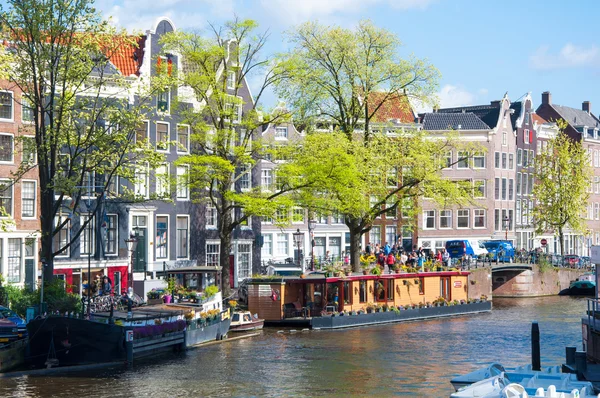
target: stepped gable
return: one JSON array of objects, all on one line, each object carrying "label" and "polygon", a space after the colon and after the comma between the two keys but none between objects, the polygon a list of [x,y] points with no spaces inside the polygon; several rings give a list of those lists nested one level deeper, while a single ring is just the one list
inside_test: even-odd
[{"label": "stepped gable", "polygon": [[424,130],[434,131],[447,130],[488,130],[492,129],[475,114],[471,112],[459,113],[429,113],[423,114],[422,121]]}]

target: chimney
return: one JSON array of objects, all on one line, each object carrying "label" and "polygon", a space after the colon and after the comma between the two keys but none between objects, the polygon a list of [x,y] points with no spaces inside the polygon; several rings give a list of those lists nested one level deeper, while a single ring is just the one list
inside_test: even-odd
[{"label": "chimney", "polygon": [[551,105],[551,93],[548,91],[546,91],[542,93],[542,104],[545,105]]},{"label": "chimney", "polygon": [[497,107],[495,108],[500,107],[500,105],[501,101],[499,100],[495,100],[490,102],[491,106],[495,107]]},{"label": "chimney", "polygon": [[582,104],[582,110],[588,112],[586,113],[591,114],[591,105],[590,101],[584,101]]}]

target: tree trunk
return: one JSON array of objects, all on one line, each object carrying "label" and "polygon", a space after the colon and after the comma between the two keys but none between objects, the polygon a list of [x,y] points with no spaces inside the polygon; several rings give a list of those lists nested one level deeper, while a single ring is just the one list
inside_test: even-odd
[{"label": "tree trunk", "polygon": [[[223,296],[223,300],[231,295],[230,280],[235,276],[230,274],[230,257],[232,241],[232,234],[230,226],[232,222],[231,211],[228,210],[221,212],[220,217],[221,221],[219,230],[220,242],[220,264],[222,272],[221,288]],[[229,204],[227,200],[222,200],[222,209],[227,209]]]},{"label": "tree trunk", "polygon": [[353,272],[360,272],[361,270],[360,260],[361,250],[361,236],[362,227],[360,224],[359,220],[353,219],[348,219],[346,225],[348,226],[350,235],[350,251],[351,257],[350,259]]},{"label": "tree trunk", "polygon": [[561,256],[565,257],[564,256],[564,235],[562,227],[559,227],[558,229],[559,233],[560,245],[560,250]]},{"label": "tree trunk", "polygon": [[50,189],[41,192],[41,214],[40,218],[41,240],[40,260],[42,264],[43,279],[46,283],[53,279],[54,275],[53,270],[54,270],[53,257],[54,250],[53,245],[53,239],[54,221],[52,215],[54,214],[53,210],[54,202],[54,191]]}]

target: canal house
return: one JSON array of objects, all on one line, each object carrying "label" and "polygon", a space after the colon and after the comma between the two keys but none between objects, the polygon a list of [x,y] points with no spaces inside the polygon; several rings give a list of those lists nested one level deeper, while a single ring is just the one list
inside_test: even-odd
[{"label": "canal house", "polygon": [[355,274],[338,277],[328,277],[324,274],[316,272],[298,277],[255,278],[250,281],[248,287],[248,306],[250,311],[270,323],[281,323],[304,320],[309,323],[312,318],[332,315],[344,312],[369,312],[378,308],[395,308],[432,307],[437,303],[466,303],[468,299],[468,280],[469,272],[455,271],[445,271],[443,272],[411,273],[400,273],[380,275],[363,275]]}]

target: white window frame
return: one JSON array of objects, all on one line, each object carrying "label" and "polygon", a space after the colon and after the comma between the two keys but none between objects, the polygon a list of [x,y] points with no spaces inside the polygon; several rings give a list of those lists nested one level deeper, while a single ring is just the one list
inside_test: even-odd
[{"label": "white window frame", "polygon": [[[274,179],[274,173],[272,169],[264,169],[262,170],[261,171],[261,187],[266,191],[270,191],[273,189]],[[266,185],[265,182],[269,182]]]},{"label": "white window frame", "polygon": [[[142,120],[141,122],[145,127],[146,130],[145,137],[146,142],[149,143],[150,139],[149,137],[150,125],[150,121],[148,120]],[[135,130],[134,137],[135,142],[138,143],[138,131],[140,131],[140,130],[136,128]]]},{"label": "white window frame", "polygon": [[[452,210],[440,210],[439,213],[439,219],[440,217],[439,224],[439,228],[440,230],[445,229],[452,229],[453,227],[452,218],[453,220],[453,214]],[[449,219],[448,226],[444,227],[442,225],[442,218]]]},{"label": "white window frame", "polygon": [[[207,240],[205,246],[205,262],[206,266],[214,266],[219,267],[220,263],[220,248],[221,242],[218,240]],[[209,246],[213,246],[210,248],[212,249],[216,248],[216,251],[212,250],[209,253]],[[209,261],[209,256],[212,256],[211,261]]]},{"label": "white window frame", "polygon": [[[266,234],[262,234],[263,239],[262,240],[263,244],[261,248],[261,257],[272,257],[273,255],[273,234],[268,233]],[[267,252],[266,248],[268,242],[268,250]]]},{"label": "white window frame", "polygon": [[[161,92],[156,95],[156,113],[160,115],[170,115],[171,97],[171,91],[168,87],[164,92]],[[166,110],[161,110],[159,107],[159,100],[160,96],[164,93],[168,94],[167,95],[167,105]],[[165,58],[166,60],[165,56],[160,58]]]},{"label": "white window frame", "polygon": [[[35,180],[31,180],[25,179],[21,181],[21,217],[23,219],[36,219],[37,215],[37,181]],[[31,200],[31,198],[25,198],[23,194],[24,193],[23,186],[27,183],[32,183],[33,185],[33,195],[34,193],[33,202],[33,215],[29,216],[24,216],[23,214],[24,204],[24,199]]]},{"label": "white window frame", "polygon": [[[470,210],[468,209],[457,209],[457,218],[456,216],[457,223],[456,225],[457,229],[469,229],[471,225],[470,222]],[[469,224],[465,227],[461,227],[460,224],[460,219],[465,217],[465,213],[467,218],[467,224]]]},{"label": "white window frame", "polygon": [[[176,152],[181,154],[185,154],[190,152],[190,126],[186,124],[178,124],[176,125],[177,133],[177,147]],[[186,135],[187,137],[187,145],[183,150],[179,138],[181,134]],[[184,129],[183,133],[180,132],[180,129]]]},{"label": "white window frame", "polygon": [[104,254],[107,256],[118,256],[119,254],[119,215],[117,214],[112,213],[108,213],[106,214],[107,218],[111,217],[115,217],[115,239],[114,243],[115,247],[115,251],[113,252],[108,252],[107,249],[108,244],[109,240],[108,235],[108,224],[107,222],[106,231],[106,237],[104,250]]},{"label": "white window frame", "polygon": [[[237,268],[238,278],[238,282],[248,278],[252,277],[252,268],[253,246],[251,241],[236,241],[237,247],[235,263]],[[249,262],[248,266],[247,273],[243,274],[241,264],[242,266],[241,255],[243,254],[247,254],[248,262]],[[249,252],[243,252],[239,247],[245,245],[249,246]]]},{"label": "white window frame", "polygon": [[[30,106],[25,106],[25,102],[27,102],[31,105],[30,100],[25,95],[21,94],[21,105],[20,103],[21,111],[21,122],[24,124],[30,125],[34,123],[35,121],[35,109],[34,109]],[[24,116],[25,114],[24,110],[26,109],[31,109],[33,113],[33,119],[31,120],[25,120]]]},{"label": "white window frame", "polygon": [[227,89],[231,90],[235,90],[236,82],[236,78],[237,76],[235,71],[228,71],[227,75],[227,79],[226,84]]},{"label": "white window frame", "polygon": [[[59,237],[58,241],[59,245],[53,247],[56,252],[62,247],[59,246],[61,242],[60,235],[64,229],[66,229],[66,233],[65,246],[70,243],[71,227],[71,220],[68,220],[64,226],[58,233]],[[55,216],[54,223],[54,229],[56,226],[64,221],[64,219],[68,218],[68,215],[60,213]],[[58,255],[54,258],[65,258],[70,257],[70,253],[71,245],[65,250]],[[54,240],[56,235],[54,235],[53,238]]]},{"label": "white window frame", "polygon": [[[11,205],[10,209],[5,209],[5,212],[8,213],[8,216],[1,215],[0,218],[3,219],[8,219],[12,218],[14,219],[15,198],[14,191],[14,184],[10,179],[0,178],[0,186],[5,184],[8,185],[6,189],[10,189],[11,197]],[[0,188],[0,192],[3,191]]]},{"label": "white window frame", "polygon": [[[474,179],[473,182],[473,193],[474,193],[473,197],[476,199],[485,199],[487,196],[487,189],[486,180],[484,179]],[[482,183],[480,187],[483,187],[483,193],[479,188],[478,183]]]},{"label": "white window frame", "polygon": [[0,90],[0,93],[9,93],[11,97],[11,117],[9,118],[1,118],[0,116],[0,121],[14,122],[15,104],[14,96],[14,92],[9,90]]},{"label": "white window frame", "polygon": [[306,213],[304,208],[300,207],[294,207],[292,210],[292,224],[304,224],[305,222]]},{"label": "white window frame", "polygon": [[[170,128],[170,123],[162,121],[156,121],[155,124],[156,137],[155,142],[155,147],[157,152],[170,153],[170,145],[169,145],[171,133]],[[166,141],[162,140],[159,140],[159,125],[166,125],[167,127],[166,137]],[[164,144],[164,147],[161,146]]]},{"label": "white window frame", "polygon": [[[275,140],[288,140],[288,138],[289,130],[287,126],[276,126],[275,128],[275,132],[274,136]],[[283,130],[284,134],[280,134]]]},{"label": "white window frame", "polygon": [[[241,192],[246,192],[252,189],[252,167],[249,163],[244,165],[240,166],[240,177],[238,181],[240,188]],[[245,178],[247,178],[247,186],[243,186],[242,187],[242,182],[245,185]]]},{"label": "white window frame", "polygon": [[[170,259],[170,215],[166,214],[156,214],[155,217],[154,229],[155,229],[154,233],[154,237],[155,255],[156,260],[166,260]],[[158,257],[159,242],[157,238],[158,226],[158,217],[166,217],[167,222],[167,226],[166,233],[167,233],[166,240],[166,256],[162,257]]]},{"label": "white window frame", "polygon": [[190,168],[189,165],[178,165],[176,169],[177,176],[176,179],[176,197],[178,201],[186,201],[190,199],[189,178],[189,172]]},{"label": "white window frame", "polygon": [[[147,162],[143,164],[137,164],[135,172],[134,194],[143,198],[148,199],[149,197],[149,166]],[[143,174],[145,181],[141,182],[138,176]],[[139,184],[143,183],[143,187]],[[143,188],[143,190],[139,188]]]},{"label": "white window frame", "polygon": [[[473,168],[476,169],[485,169],[486,167],[486,157],[485,152],[481,151],[480,151],[473,153]],[[476,160],[478,159],[482,159],[483,161],[483,166],[476,166]]]},{"label": "white window frame", "polygon": [[[469,167],[469,152],[465,151],[459,151],[457,155],[457,164],[456,162],[457,169],[462,170],[468,169]],[[466,156],[466,159],[462,161],[459,159]],[[465,162],[466,164],[467,165],[461,166],[461,162]]]},{"label": "white window frame", "polygon": [[[35,136],[28,135],[24,135],[22,136],[21,151],[21,161],[22,163],[26,163],[30,165],[34,165],[37,164],[37,147],[35,143]],[[26,160],[24,156],[25,156],[24,145],[25,147],[25,140],[32,140],[33,142],[32,148],[34,152],[30,153],[33,155],[31,160]]]},{"label": "white window frame", "polygon": [[6,133],[2,132],[4,133],[0,133],[1,136],[8,136],[12,138],[10,152],[11,156],[11,160],[0,160],[0,164],[14,164],[15,160],[15,138],[14,134],[10,133]]},{"label": "white window frame", "polygon": [[[95,236],[96,230],[95,225],[96,221],[96,217],[85,214],[80,215],[80,226],[81,232],[79,236],[79,240],[80,244],[79,251],[81,256],[94,256],[96,247],[95,246],[96,241]],[[84,228],[83,225],[90,217],[91,219]],[[87,240],[90,239],[90,243],[88,246]],[[88,254],[88,248],[91,251]],[[89,230],[89,236],[87,235]]]},{"label": "white window frame", "polygon": [[[482,229],[486,228],[486,210],[484,209],[473,209],[473,229]],[[477,226],[477,220],[478,218],[483,219],[483,225],[481,226]]]},{"label": "white window frame", "polygon": [[209,229],[215,229],[217,228],[218,216],[216,207],[215,207],[211,205],[207,205],[205,209],[205,216],[206,228]]},{"label": "white window frame", "polygon": [[524,144],[529,145],[530,135],[530,130],[528,129],[524,129]]},{"label": "white window frame", "polygon": [[[436,211],[434,210],[427,210],[423,211],[423,229],[427,230],[431,230],[436,229]],[[432,219],[433,221],[433,225],[432,227],[428,227],[428,220],[429,220]]]},{"label": "white window frame", "polygon": [[[276,236],[276,242],[275,248],[276,256],[289,256],[289,234],[285,233],[277,233]],[[285,252],[280,251],[280,243],[285,243]],[[283,237],[285,237],[285,239],[279,239]]]},{"label": "white window frame", "polygon": [[[163,163],[155,169],[155,194],[161,197],[166,197],[170,196],[170,183],[169,185],[170,177],[169,179],[170,172],[169,163]],[[165,173],[160,173],[162,167],[164,169]]]},{"label": "white window frame", "polygon": [[[190,253],[190,244],[191,240],[190,233],[190,215],[177,214],[176,217],[175,229],[176,231],[176,260],[185,260],[189,259]],[[178,222],[179,219],[186,219],[187,237],[186,256],[182,257],[178,256],[177,250],[178,250],[180,244]]]}]

